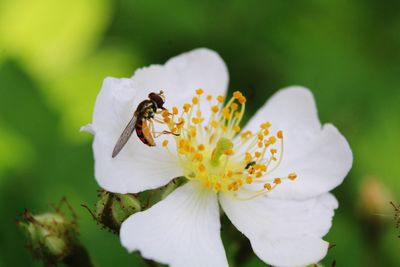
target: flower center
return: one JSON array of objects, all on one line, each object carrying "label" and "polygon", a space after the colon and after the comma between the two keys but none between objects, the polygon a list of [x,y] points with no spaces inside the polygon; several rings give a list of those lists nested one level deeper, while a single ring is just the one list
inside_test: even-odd
[{"label": "flower center", "polygon": [[[272,172],[277,169],[282,160],[284,151],[283,132],[279,131],[274,134],[270,133],[271,123],[265,122],[261,124],[257,132],[245,131],[240,134],[240,126],[245,110],[246,99],[241,92],[236,91],[227,103],[223,105],[224,97],[219,95],[213,105],[213,96],[207,94],[205,98],[212,112],[209,119],[203,117],[200,103],[205,92],[201,89],[197,89],[191,104],[187,103],[183,105],[181,113],[176,106],[172,108],[172,112],[164,111],[162,115],[164,123],[168,126],[171,132],[179,134],[175,138],[179,160],[184,170],[186,178],[190,180],[199,180],[204,186],[217,192],[226,193],[241,199],[250,199],[272,190],[284,180],[295,180],[297,177],[296,173],[290,173],[285,177],[272,177]],[[162,145],[168,149],[168,140],[164,140]]]}]

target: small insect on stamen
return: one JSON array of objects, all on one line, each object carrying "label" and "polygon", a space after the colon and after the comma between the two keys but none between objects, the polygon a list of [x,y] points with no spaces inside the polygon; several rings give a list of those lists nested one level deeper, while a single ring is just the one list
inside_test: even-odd
[{"label": "small insect on stamen", "polygon": [[[256,162],[254,161],[250,161],[252,162],[247,163],[245,167],[246,170],[250,168],[252,166],[256,164]],[[247,154],[246,155],[247,157]]]}]

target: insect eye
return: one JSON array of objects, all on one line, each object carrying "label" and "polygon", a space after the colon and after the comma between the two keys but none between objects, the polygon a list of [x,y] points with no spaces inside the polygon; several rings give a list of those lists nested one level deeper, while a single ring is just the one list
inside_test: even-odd
[{"label": "insect eye", "polygon": [[159,95],[155,93],[150,93],[149,95],[149,99],[150,99],[156,102],[156,103],[158,107],[158,108],[162,108],[162,107],[164,103],[165,102],[164,97],[163,95]]}]

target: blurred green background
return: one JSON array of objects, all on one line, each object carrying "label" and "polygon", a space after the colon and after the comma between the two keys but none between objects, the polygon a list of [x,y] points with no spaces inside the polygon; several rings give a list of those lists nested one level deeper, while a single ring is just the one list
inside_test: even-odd
[{"label": "blurred green background", "polygon": [[[387,201],[400,199],[400,0],[274,1],[195,1],[73,0],[0,0],[0,266],[39,266],[24,248],[25,240],[15,225],[15,221],[25,208],[37,213],[49,210],[49,205],[66,195],[80,216],[81,241],[87,247],[98,266],[143,266],[137,255],[128,255],[120,245],[117,237],[100,229],[80,204],[94,205],[98,188],[93,176],[93,163],[90,134],[79,133],[79,127],[90,121],[96,96],[105,76],[129,77],[136,68],[154,63],[162,63],[172,56],[199,47],[206,47],[216,50],[226,61],[230,74],[230,90],[241,89],[249,99],[248,117],[254,113],[263,102],[278,89],[293,84],[299,84],[311,88],[316,99],[322,122],[333,122],[350,142],[355,158],[352,171],[343,184],[334,191],[340,202],[332,229],[325,239],[336,244],[323,262],[328,266],[335,259],[338,266],[400,266],[400,239],[394,226],[393,211]],[[230,259],[238,248],[237,238],[244,239],[223,219],[223,238]],[[250,253],[247,241],[243,241],[239,266],[263,266],[262,262]]]}]

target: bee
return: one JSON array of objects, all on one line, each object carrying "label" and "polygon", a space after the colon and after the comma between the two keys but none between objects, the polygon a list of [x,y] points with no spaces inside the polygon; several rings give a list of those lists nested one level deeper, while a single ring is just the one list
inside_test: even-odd
[{"label": "bee", "polygon": [[[138,137],[143,143],[149,146],[155,146],[155,143],[149,125],[157,112],[161,110],[166,110],[163,106],[165,102],[165,98],[162,90],[158,94],[153,92],[148,95],[148,99],[144,100],[140,102],[135,111],[131,119],[121,134],[113,150],[112,154],[112,158],[115,158],[126,144],[132,134],[135,130]],[[161,132],[167,134],[174,134],[174,133],[166,131]]]}]

